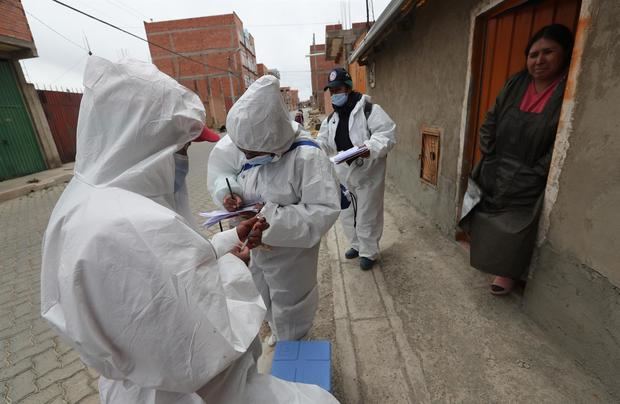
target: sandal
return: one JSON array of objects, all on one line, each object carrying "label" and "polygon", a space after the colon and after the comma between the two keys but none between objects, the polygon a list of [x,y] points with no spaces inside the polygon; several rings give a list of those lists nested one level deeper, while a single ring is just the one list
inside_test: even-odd
[{"label": "sandal", "polygon": [[498,295],[504,295],[509,294],[512,290],[515,284],[514,280],[506,277],[496,276],[491,284],[491,294]]}]

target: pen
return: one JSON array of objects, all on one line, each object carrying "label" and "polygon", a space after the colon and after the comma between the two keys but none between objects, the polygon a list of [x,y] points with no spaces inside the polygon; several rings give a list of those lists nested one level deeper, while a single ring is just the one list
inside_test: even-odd
[{"label": "pen", "polygon": [[[251,230],[246,239],[242,244],[240,248],[241,251],[246,247],[249,241],[249,239],[252,233],[252,231]],[[261,213],[260,212],[257,214],[257,218],[260,220],[264,218],[263,217]]]},{"label": "pen", "polygon": [[[230,194],[230,195],[233,200],[235,200],[233,191],[228,178],[226,176],[226,181]],[[238,206],[237,207],[238,209]]]}]

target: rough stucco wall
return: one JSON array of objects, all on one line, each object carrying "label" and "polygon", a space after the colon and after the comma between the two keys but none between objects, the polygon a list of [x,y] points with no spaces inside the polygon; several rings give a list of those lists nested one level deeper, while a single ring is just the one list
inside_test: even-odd
[{"label": "rough stucco wall", "polygon": [[558,198],[551,214],[551,225],[548,239],[552,246],[560,252],[574,257],[584,264],[605,276],[616,286],[620,286],[620,211],[620,164],[618,160],[620,153],[620,120],[618,116],[618,102],[620,98],[620,30],[617,25],[620,20],[620,2],[605,2],[604,11],[597,7],[593,16],[590,33],[582,59],[583,67],[578,83],[572,135],[569,140],[570,144],[560,177]]},{"label": "rough stucco wall", "polygon": [[[446,234],[453,234],[456,220],[454,204],[457,180],[457,162],[459,154],[459,137],[467,66],[472,4],[479,3],[474,0],[456,2],[431,1],[411,14],[381,45],[380,51],[369,59],[375,62],[376,88],[368,88],[374,102],[382,105],[397,125],[397,146],[389,155],[388,176],[414,205],[432,218]],[[437,188],[423,183],[420,178],[421,129],[424,125],[442,129],[440,144],[440,166]]]},{"label": "rough stucco wall", "polygon": [[557,199],[551,211],[549,232],[546,242],[542,245],[533,278],[526,289],[525,310],[557,338],[567,350],[573,353],[584,366],[598,375],[620,398],[620,383],[617,378],[620,365],[620,204],[620,118],[618,114],[618,101],[620,97],[620,19],[620,3],[594,0],[592,4],[592,17],[582,56],[582,70],[577,82],[572,129],[568,139],[569,146],[559,179]]}]

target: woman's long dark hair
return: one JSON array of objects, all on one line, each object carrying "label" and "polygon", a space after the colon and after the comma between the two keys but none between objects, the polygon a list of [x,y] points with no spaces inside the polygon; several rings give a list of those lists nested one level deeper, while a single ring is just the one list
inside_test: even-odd
[{"label": "woman's long dark hair", "polygon": [[561,24],[553,24],[544,27],[537,32],[529,41],[525,50],[526,58],[529,54],[530,50],[534,43],[543,38],[551,40],[559,44],[563,49],[565,53],[565,59],[564,68],[568,67],[571,60],[574,43],[573,34],[569,28]]}]

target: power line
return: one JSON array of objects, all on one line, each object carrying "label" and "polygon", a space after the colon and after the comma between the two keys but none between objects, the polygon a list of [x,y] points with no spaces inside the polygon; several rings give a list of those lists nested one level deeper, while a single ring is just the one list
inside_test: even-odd
[{"label": "power line", "polygon": [[137,35],[123,29],[117,26],[99,18],[87,13],[72,6],[62,2],[58,0],[51,0],[54,2],[99,22],[135,38],[154,46],[181,57],[206,67],[224,72],[230,73],[236,75],[237,73],[233,71],[214,66],[209,65],[160,45],[150,41]]},{"label": "power line", "polygon": [[250,24],[244,26],[246,27],[279,27],[300,26],[305,26],[326,25],[332,25],[337,23],[335,22],[315,22],[313,23],[298,23],[292,24],[294,23],[288,24]]},{"label": "power line", "polygon": [[[88,50],[81,45],[77,43],[60,33],[37,17],[28,11],[25,11],[29,16],[33,18],[46,27],[57,34],[58,35],[63,38],[67,41],[78,47],[83,50],[88,52]],[[7,3],[10,4],[12,3]]]},{"label": "power line", "polygon": [[67,74],[72,71],[83,63],[84,59],[84,55],[81,55],[79,61],[73,65],[59,76],[56,79],[52,80],[52,84],[53,83],[57,82]]},{"label": "power line", "polygon": [[121,2],[122,1],[114,0],[105,0],[109,3],[117,8],[129,13],[139,18],[145,17],[143,18],[148,19],[148,17],[140,12],[140,11]]}]

